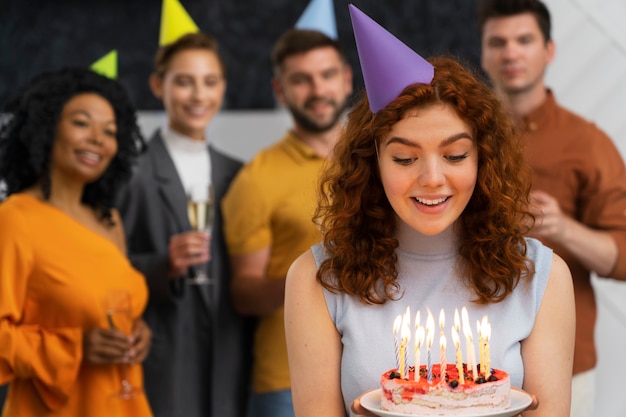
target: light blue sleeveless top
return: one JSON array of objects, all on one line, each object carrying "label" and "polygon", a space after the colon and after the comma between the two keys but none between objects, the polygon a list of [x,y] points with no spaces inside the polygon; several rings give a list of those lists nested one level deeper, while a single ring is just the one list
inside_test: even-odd
[{"label": "light blue sleeveless top", "polygon": [[[398,259],[398,281],[404,294],[397,301],[389,301],[383,305],[363,305],[358,298],[341,293],[337,294],[324,290],[327,307],[341,337],[343,348],[341,363],[341,383],[346,412],[350,414],[350,405],[355,398],[367,390],[378,388],[381,374],[396,367],[393,328],[394,319],[410,306],[412,327],[416,312],[420,309],[421,325],[425,325],[428,307],[433,314],[436,328],[440,312],[443,307],[446,315],[447,363],[455,363],[455,350],[451,339],[450,328],[453,323],[455,308],[467,307],[474,340],[477,362],[478,352],[476,322],[487,315],[492,328],[490,343],[491,367],[504,370],[510,374],[512,386],[522,387],[524,378],[520,342],[530,334],[547,284],[552,262],[552,250],[544,246],[538,240],[527,238],[527,256],[535,263],[535,276],[530,282],[524,279],[502,303],[483,305],[470,303],[474,296],[464,285],[455,268],[457,256],[457,240],[452,228],[436,236],[425,236],[402,224],[398,233],[399,247],[396,251]],[[318,267],[327,256],[324,247],[320,244],[312,248]],[[430,351],[434,363],[439,363],[440,349],[437,336]],[[465,351],[465,339],[461,330],[463,361],[467,362]],[[426,364],[426,348],[421,346],[421,363]],[[409,346],[412,353],[415,330],[413,326]],[[408,365],[413,365],[413,354],[409,353]]]}]

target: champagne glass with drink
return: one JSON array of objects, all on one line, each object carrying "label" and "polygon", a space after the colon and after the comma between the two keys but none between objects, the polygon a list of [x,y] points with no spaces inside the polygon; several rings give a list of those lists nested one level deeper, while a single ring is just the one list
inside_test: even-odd
[{"label": "champagne glass with drink", "polygon": [[[189,221],[194,231],[204,232],[210,234],[213,223],[215,210],[214,203],[214,195],[212,185],[193,185],[190,189],[189,198],[187,208]],[[205,270],[206,265],[201,264],[191,267],[191,277],[187,280],[192,284],[207,284],[211,282],[209,277]]]},{"label": "champagne glass with drink", "polygon": [[[130,337],[132,331],[133,323],[131,305],[131,301],[129,292],[124,290],[112,290],[106,293],[105,307],[108,325],[111,330],[117,330]],[[123,399],[128,399],[142,393],[142,389],[132,385],[128,378],[129,364],[119,364],[121,379],[121,387],[113,396]]]}]

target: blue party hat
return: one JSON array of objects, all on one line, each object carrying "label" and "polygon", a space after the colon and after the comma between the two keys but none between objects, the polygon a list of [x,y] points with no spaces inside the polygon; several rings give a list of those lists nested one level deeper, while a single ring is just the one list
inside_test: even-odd
[{"label": "blue party hat", "polygon": [[306,29],[319,31],[325,34],[329,37],[336,40],[338,38],[333,0],[311,0],[294,26],[298,29]]},{"label": "blue party hat", "polygon": [[349,9],[360,63],[368,99],[371,111],[375,113],[384,107],[397,97],[408,86],[416,83],[429,84],[434,76],[434,67],[423,58],[356,7],[350,4]]}]

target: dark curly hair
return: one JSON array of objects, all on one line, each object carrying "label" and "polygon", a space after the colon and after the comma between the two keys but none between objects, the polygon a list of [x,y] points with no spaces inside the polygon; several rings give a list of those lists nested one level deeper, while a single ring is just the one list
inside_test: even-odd
[{"label": "dark curly hair", "polygon": [[335,148],[333,160],[322,176],[320,184],[320,203],[314,217],[320,225],[329,257],[321,264],[317,278],[326,289],[356,295],[363,303],[382,304],[399,296],[395,250],[398,246],[395,213],[386,197],[380,177],[377,158],[377,147],[394,124],[404,118],[411,110],[441,103],[451,107],[473,130],[478,152],[478,175],[474,192],[456,225],[460,241],[460,255],[459,268],[476,297],[475,303],[501,302],[518,284],[522,278],[532,276],[535,267],[526,256],[526,244],[524,236],[528,230],[526,219],[533,221],[527,207],[530,188],[530,168],[524,163],[522,144],[514,122],[489,88],[455,60],[444,56],[428,59],[435,67],[434,80],[429,84],[415,84],[408,87],[382,110],[372,114],[365,93],[349,114],[346,127]]},{"label": "dark curly hair", "polygon": [[44,197],[48,199],[50,195],[50,161],[55,135],[55,131],[65,104],[76,95],[84,93],[95,93],[107,100],[114,109],[117,128],[117,141],[118,151],[104,173],[98,180],[86,185],[82,197],[82,202],[96,210],[104,221],[111,223],[111,210],[119,187],[130,178],[134,162],[144,145],[144,140],[137,123],[135,110],[124,88],[117,82],[84,68],[65,68],[41,74],[32,79],[6,107],[4,111],[9,114],[8,120],[0,129],[0,180],[4,181],[7,195],[22,191],[40,182]]}]

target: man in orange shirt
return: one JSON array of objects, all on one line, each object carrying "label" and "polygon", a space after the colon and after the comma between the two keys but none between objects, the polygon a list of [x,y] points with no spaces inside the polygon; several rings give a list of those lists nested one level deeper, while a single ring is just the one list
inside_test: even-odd
[{"label": "man in orange shirt", "polygon": [[480,5],[479,18],[482,46],[482,66],[491,79],[496,92],[514,116],[519,120],[526,143],[526,156],[534,171],[532,199],[535,207],[536,222],[532,234],[554,249],[568,264],[573,276],[576,300],[576,340],[574,360],[571,416],[592,416],[594,380],[594,369],[597,361],[594,343],[594,331],[597,309],[590,277],[591,273],[626,281],[626,171],[620,154],[608,136],[594,125],[557,104],[553,92],[545,86],[544,73],[554,56],[555,46],[550,36],[550,13],[540,0],[483,0]]}]

